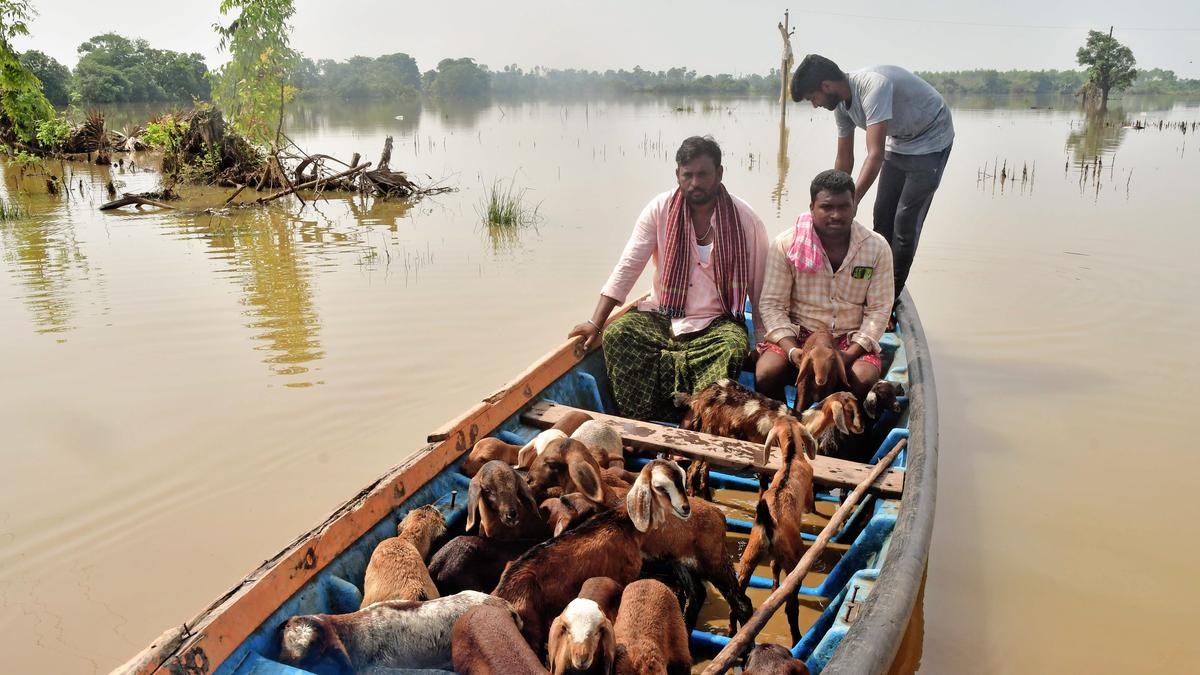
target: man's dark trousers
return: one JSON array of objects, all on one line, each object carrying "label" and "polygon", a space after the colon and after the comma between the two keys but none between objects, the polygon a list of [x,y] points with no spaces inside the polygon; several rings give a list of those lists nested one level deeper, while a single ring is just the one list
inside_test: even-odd
[{"label": "man's dark trousers", "polygon": [[887,152],[881,169],[874,211],[874,230],[884,236],[892,246],[896,296],[903,289],[915,255],[923,224],[935,192],[939,186],[952,146],[942,151],[920,155],[906,155]]}]

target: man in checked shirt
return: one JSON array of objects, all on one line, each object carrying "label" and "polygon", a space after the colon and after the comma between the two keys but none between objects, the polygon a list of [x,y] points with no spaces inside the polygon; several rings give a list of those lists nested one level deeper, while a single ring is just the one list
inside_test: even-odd
[{"label": "man in checked shirt", "polygon": [[800,348],[812,331],[824,329],[832,332],[854,394],[862,401],[880,376],[879,340],[886,329],[895,295],[891,247],[884,237],[856,221],[855,180],[846,172],[827,169],[816,176],[810,186],[810,211],[797,218],[796,225],[775,238],[769,247],[759,308],[765,340],[758,345],[759,357],[756,368],[757,391],[783,401],[785,385],[795,382],[802,355]]}]

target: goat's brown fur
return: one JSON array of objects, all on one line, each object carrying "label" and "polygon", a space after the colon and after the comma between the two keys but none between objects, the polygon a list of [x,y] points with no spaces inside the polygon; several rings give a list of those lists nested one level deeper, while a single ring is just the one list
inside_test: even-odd
[{"label": "goat's brown fur", "polygon": [[[738,566],[738,580],[741,589],[745,589],[760,558],[765,554],[771,554],[774,586],[778,587],[781,574],[786,574],[797,564],[803,554],[805,546],[801,534],[803,514],[813,509],[813,470],[806,457],[815,457],[817,443],[809,431],[797,421],[780,420],[766,441],[765,448],[769,456],[770,448],[777,444],[782,452],[781,465],[758,503],[755,521],[745,550]],[[786,610],[794,642],[800,639],[798,620],[798,599],[793,594],[787,601]]]},{"label": "goat's brown fur", "polygon": [[803,344],[801,360],[796,381],[796,389],[795,410],[802,411],[807,409],[813,402],[824,398],[835,391],[851,389],[845,364],[835,346],[832,333],[823,329],[810,334]]},{"label": "goat's brown fur", "polygon": [[461,472],[468,477],[474,477],[483,465],[496,459],[510,465],[516,464],[518,453],[522,446],[509,444],[497,438],[491,437],[486,437],[477,442],[461,466]]},{"label": "goat's brown fur", "polygon": [[571,493],[558,497],[554,497],[544,500],[539,507],[545,521],[552,531],[552,536],[558,536],[603,508],[580,493]]},{"label": "goat's brown fur", "polygon": [[454,672],[464,675],[542,675],[548,672],[539,659],[521,635],[518,623],[519,617],[513,613],[498,607],[484,605],[470,609],[455,622],[452,631],[452,653]]},{"label": "goat's brown fur", "polygon": [[621,606],[614,626],[617,642],[616,661],[613,672],[617,675],[643,675],[647,674],[682,675],[690,673],[692,665],[688,642],[689,636],[674,593],[661,582],[651,579],[642,579],[629,584],[622,595]]},{"label": "goat's brown fur", "polygon": [[397,536],[382,541],[373,551],[364,576],[362,607],[385,600],[423,601],[439,597],[438,591],[431,578],[426,563],[432,542],[446,533],[444,517],[437,508],[427,505],[410,511],[399,524]]},{"label": "goat's brown fur", "polygon": [[541,499],[547,498],[549,489],[561,488],[564,494],[579,492],[595,503],[610,506],[616,503],[616,498],[611,489],[603,480],[602,468],[586,445],[579,441],[569,438],[555,440],[546,445],[545,450],[534,459],[528,471],[528,481],[534,492]]},{"label": "goat's brown fur", "polygon": [[793,658],[789,649],[780,645],[767,643],[757,646],[749,655],[743,675],[809,675],[810,671],[802,660]]},{"label": "goat's brown fur", "polygon": [[480,535],[500,539],[544,539],[550,534],[540,515],[537,502],[528,484],[511,466],[500,461],[490,461],[469,481],[466,530],[471,533],[478,522]]}]

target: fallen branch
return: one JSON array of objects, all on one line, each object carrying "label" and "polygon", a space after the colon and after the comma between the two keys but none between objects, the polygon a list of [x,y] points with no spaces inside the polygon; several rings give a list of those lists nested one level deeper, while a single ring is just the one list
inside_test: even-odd
[{"label": "fallen branch", "polygon": [[120,208],[124,206],[133,205],[144,206],[142,205],[152,206],[164,209],[175,210],[173,206],[135,194],[124,193],[122,197],[99,206],[99,210],[104,211]]},{"label": "fallen branch", "polygon": [[263,204],[288,195],[300,190],[305,189],[358,174],[371,166],[371,162],[366,162],[365,164],[352,168],[328,178],[319,178],[298,184],[290,188],[268,196],[257,199],[255,203]]}]

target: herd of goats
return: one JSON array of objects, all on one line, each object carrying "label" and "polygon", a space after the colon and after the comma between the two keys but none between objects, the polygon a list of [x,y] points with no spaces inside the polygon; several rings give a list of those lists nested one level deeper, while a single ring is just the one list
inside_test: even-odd
[{"label": "herd of goats", "polygon": [[[694,460],[687,470],[661,455],[635,473],[625,470],[626,450],[616,429],[580,411],[571,411],[522,447],[489,437],[478,441],[460,468],[470,479],[465,533],[432,550],[447,535],[443,512],[431,505],[410,510],[397,527],[397,536],[383,540],[373,552],[365,573],[361,610],[347,614],[295,616],[286,622],[281,632],[279,661],[299,667],[334,666],[350,673],[390,668],[452,668],[459,673],[520,675],[526,673],[690,673],[689,631],[697,624],[708,581],[729,603],[731,635],[754,611],[745,591],[759,559],[769,556],[775,584],[800,561],[805,547],[801,534],[802,516],[814,509],[812,460],[864,432],[863,412],[875,418],[886,409],[899,410],[897,385],[881,379],[860,406],[853,394],[836,390],[802,413],[725,378],[692,395],[675,398],[685,414],[681,428],[763,444],[766,458],[777,448],[782,462],[768,483],[760,476],[759,502],[749,540],[735,569],[726,547],[726,519],[718,507],[704,499],[707,466]],[[784,646],[765,644],[751,651],[744,673],[808,673]],[[793,642],[800,638],[798,597],[791,596],[785,607]]]}]

